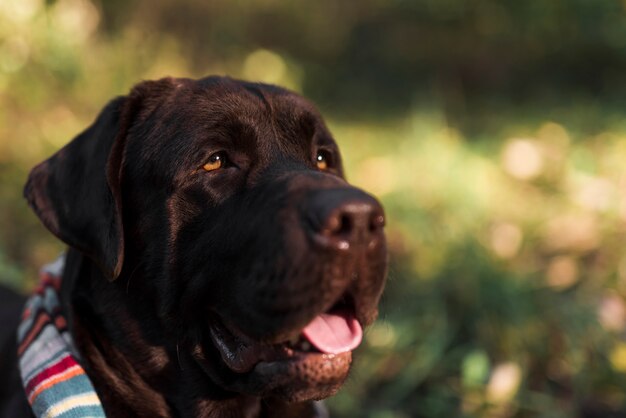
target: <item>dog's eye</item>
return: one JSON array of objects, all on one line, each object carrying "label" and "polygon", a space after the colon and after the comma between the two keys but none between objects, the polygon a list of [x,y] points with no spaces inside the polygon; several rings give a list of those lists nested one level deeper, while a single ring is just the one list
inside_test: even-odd
[{"label": "dog's eye", "polygon": [[329,168],[331,166],[332,158],[329,152],[324,150],[318,150],[316,157],[316,162],[317,168],[321,170],[325,170]]},{"label": "dog's eye", "polygon": [[217,170],[224,167],[226,163],[226,154],[222,152],[218,152],[211,155],[208,160],[203,166],[203,169],[208,172]]}]

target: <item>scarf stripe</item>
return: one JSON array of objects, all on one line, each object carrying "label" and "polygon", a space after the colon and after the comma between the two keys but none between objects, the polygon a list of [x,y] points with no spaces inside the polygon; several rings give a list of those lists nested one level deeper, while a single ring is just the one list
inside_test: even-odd
[{"label": "scarf stripe", "polygon": [[[67,353],[63,347],[57,350],[51,354],[41,361],[36,363],[41,365],[41,368],[49,368],[55,364],[67,355]],[[37,374],[38,369],[29,371],[31,373],[25,373],[24,372],[25,376],[22,381],[30,382],[33,378],[35,374]]]},{"label": "scarf stripe", "polygon": [[70,333],[67,328],[67,322],[61,311],[58,295],[60,284],[60,275],[63,265],[62,258],[51,265],[46,266],[42,271],[40,285],[27,302],[18,331],[18,350],[20,371],[26,395],[36,417],[54,418],[105,417],[104,411],[97,395],[87,375],[78,362]]},{"label": "scarf stripe", "polygon": [[[99,399],[95,393],[87,393],[68,397],[48,408],[42,415],[42,417],[49,418],[65,416],[63,417],[83,417],[87,416],[94,417],[100,416],[98,410],[100,406],[100,402]],[[72,415],[65,414],[72,411]]]},{"label": "scarf stripe", "polygon": [[66,380],[70,377],[79,374],[84,373],[81,368],[73,364],[71,357],[65,355],[61,360],[47,368],[50,374],[50,376],[39,374],[29,381],[25,387],[26,392],[30,394],[30,398],[34,398],[44,389],[50,386],[55,382]]}]

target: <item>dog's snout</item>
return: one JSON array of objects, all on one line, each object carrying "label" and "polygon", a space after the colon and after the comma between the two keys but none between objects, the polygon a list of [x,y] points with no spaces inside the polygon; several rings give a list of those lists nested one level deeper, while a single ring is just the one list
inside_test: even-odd
[{"label": "dog's snout", "polygon": [[317,196],[317,203],[310,208],[314,213],[312,217],[318,221],[314,223],[311,232],[316,242],[322,246],[334,249],[345,250],[358,246],[368,246],[380,239],[385,222],[383,209],[377,200],[369,195],[358,190],[348,191],[329,191]]}]

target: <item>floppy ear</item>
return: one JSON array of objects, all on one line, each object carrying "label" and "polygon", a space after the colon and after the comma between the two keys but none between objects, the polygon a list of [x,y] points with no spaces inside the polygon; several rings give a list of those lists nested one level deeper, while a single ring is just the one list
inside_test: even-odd
[{"label": "floppy ear", "polygon": [[122,96],[110,102],[102,111],[93,124],[50,158],[36,166],[30,173],[24,192],[29,204],[46,227],[66,244],[79,250],[94,260],[101,268],[108,279],[113,280],[119,276],[123,265],[124,247],[120,177],[126,133],[136,107],[130,104],[135,101]]}]

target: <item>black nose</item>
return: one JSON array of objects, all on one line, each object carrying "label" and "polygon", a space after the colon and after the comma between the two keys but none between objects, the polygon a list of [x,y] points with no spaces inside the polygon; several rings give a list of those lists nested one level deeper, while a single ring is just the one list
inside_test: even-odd
[{"label": "black nose", "polygon": [[360,246],[369,246],[380,240],[385,222],[383,209],[378,201],[371,196],[357,189],[338,189],[321,191],[316,194],[315,201],[310,208],[310,219],[315,219],[311,232],[315,241],[323,246],[340,250],[346,250]]}]

